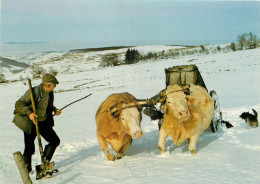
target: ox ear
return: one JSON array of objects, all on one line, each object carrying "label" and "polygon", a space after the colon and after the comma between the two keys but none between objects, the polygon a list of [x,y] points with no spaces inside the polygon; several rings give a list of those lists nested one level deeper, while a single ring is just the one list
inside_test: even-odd
[{"label": "ox ear", "polygon": [[196,105],[198,103],[198,99],[197,98],[193,96],[187,95],[187,99],[189,104],[194,105]]},{"label": "ox ear", "polygon": [[165,104],[166,101],[165,100],[161,107],[162,111],[166,114],[168,114],[168,104]]}]

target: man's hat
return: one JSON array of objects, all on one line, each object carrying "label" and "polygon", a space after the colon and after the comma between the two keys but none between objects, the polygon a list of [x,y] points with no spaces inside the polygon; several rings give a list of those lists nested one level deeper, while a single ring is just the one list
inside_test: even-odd
[{"label": "man's hat", "polygon": [[51,74],[44,74],[43,79],[42,77],[42,82],[46,82],[55,84],[59,84],[59,83],[55,76]]}]

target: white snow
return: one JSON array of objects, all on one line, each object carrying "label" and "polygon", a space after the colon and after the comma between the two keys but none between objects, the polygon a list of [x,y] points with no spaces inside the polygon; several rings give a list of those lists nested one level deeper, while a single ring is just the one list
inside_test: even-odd
[{"label": "white snow", "polygon": [[[260,114],[260,87],[259,83],[260,73],[260,48],[252,50],[247,50],[225,53],[212,54],[204,56],[188,56],[178,59],[158,60],[148,63],[144,62],[132,65],[124,65],[116,67],[102,68],[97,68],[94,61],[88,65],[81,64],[77,69],[83,72],[65,73],[59,72],[57,77],[60,83],[55,90],[55,105],[60,108],[73,101],[93,92],[92,96],[69,107],[63,111],[62,115],[55,117],[55,129],[61,140],[61,144],[57,149],[53,159],[59,172],[52,178],[47,180],[35,181],[35,174],[30,176],[34,183],[49,184],[118,183],[224,183],[249,183],[256,184],[260,182],[260,128],[251,128],[238,116],[245,111],[251,111],[252,107]],[[120,160],[108,161],[100,148],[96,138],[95,113],[101,102],[109,95],[113,93],[128,92],[141,99],[152,97],[165,87],[165,73],[163,69],[177,65],[185,65],[189,64],[197,64],[208,90],[216,90],[223,113],[223,119],[228,121],[235,126],[225,131],[216,133],[206,132],[200,136],[197,146],[197,153],[192,157],[188,150],[188,145],[185,143],[179,147],[175,146],[170,138],[166,141],[166,153],[160,155],[157,145],[159,132],[156,121],[151,121],[149,117],[143,115],[142,126],[144,137],[133,141],[132,146],[127,149],[125,157]],[[13,158],[13,152],[24,150],[23,133],[12,122],[15,101],[29,88],[21,82],[0,84],[1,115],[0,120],[0,184],[17,184],[22,182],[18,169]],[[33,157],[33,166],[41,164],[37,140],[35,140],[36,152]],[[165,50],[170,46],[147,46],[158,52]],[[64,63],[58,62],[52,65],[58,70],[62,68]],[[41,80],[33,80],[33,85],[38,85]],[[67,65],[72,64],[72,60],[67,60]],[[136,48],[141,50],[141,45]],[[43,145],[47,144],[43,139]]]},{"label": "white snow", "polygon": [[165,51],[165,52],[171,49],[177,49],[186,48],[183,46],[172,46],[156,45],[151,45],[149,46],[146,45],[142,46],[136,46],[135,49],[137,50],[142,54],[148,54],[150,52],[156,52],[161,51],[159,52]]}]

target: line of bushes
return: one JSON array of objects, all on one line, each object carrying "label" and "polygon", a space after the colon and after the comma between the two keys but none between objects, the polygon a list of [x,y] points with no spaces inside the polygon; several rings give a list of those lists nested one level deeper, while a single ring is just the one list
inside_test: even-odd
[{"label": "line of bushes", "polygon": [[232,44],[225,47],[222,47],[218,46],[214,48],[207,48],[207,46],[203,46],[203,45],[195,47],[189,47],[181,49],[172,49],[165,52],[163,49],[163,51],[155,52],[147,52],[149,53],[143,55],[139,53],[140,52],[136,49],[127,49],[127,50],[124,56],[124,59],[122,60],[119,59],[120,55],[115,53],[111,54],[107,54],[101,57],[101,61],[99,65],[101,67],[117,66],[125,64],[132,64],[137,63],[141,61],[153,60],[164,59],[174,59],[185,56],[198,55],[207,55],[211,53],[216,54],[214,53],[221,52],[226,52],[235,51],[235,43],[230,43]]}]

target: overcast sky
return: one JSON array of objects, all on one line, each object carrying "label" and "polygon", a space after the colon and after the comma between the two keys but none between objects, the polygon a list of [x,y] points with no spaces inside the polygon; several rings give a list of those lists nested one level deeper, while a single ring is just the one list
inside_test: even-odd
[{"label": "overcast sky", "polygon": [[132,44],[132,45],[155,44],[182,44],[195,42],[208,43],[226,43],[235,41],[238,35],[244,33],[252,32],[260,38],[260,1],[204,1],[150,0],[46,0],[1,0],[1,37],[2,43],[11,42],[38,42],[42,41],[51,42],[88,42],[105,43],[115,43],[122,45]]}]

